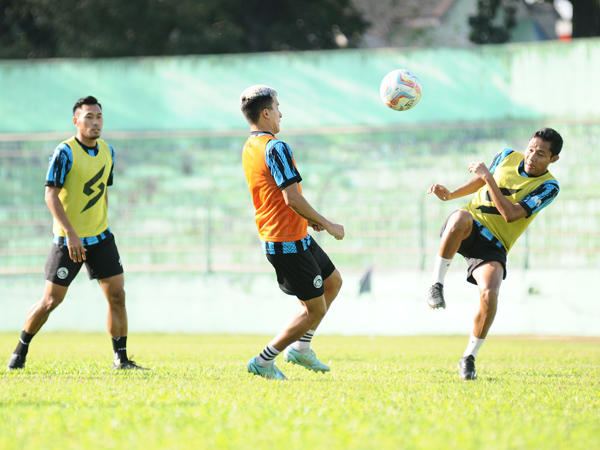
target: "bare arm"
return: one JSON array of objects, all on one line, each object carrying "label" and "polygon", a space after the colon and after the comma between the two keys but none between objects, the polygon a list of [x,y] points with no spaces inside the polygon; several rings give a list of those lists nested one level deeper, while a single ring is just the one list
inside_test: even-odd
[{"label": "bare arm", "polygon": [[310,226],[317,231],[326,230],[327,232],[338,240],[343,239],[345,234],[343,225],[333,223],[328,220],[317,212],[308,202],[299,191],[297,183],[294,183],[282,190],[283,196],[286,204],[302,217],[308,220]]},{"label": "bare arm", "polygon": [[509,223],[513,222],[527,216],[527,211],[519,204],[514,204],[505,197],[501,192],[495,180],[483,162],[472,162],[469,167],[469,172],[475,173],[480,180],[484,183],[487,184],[490,195],[496,207],[505,220]]},{"label": "bare arm", "polygon": [[67,217],[66,213],[58,195],[61,189],[61,188],[50,186],[46,186],[45,195],[45,201],[52,214],[66,234],[67,246],[69,250],[69,257],[75,262],[83,262],[86,258],[86,251],[79,237],[73,228]]},{"label": "bare arm", "polygon": [[470,179],[467,183],[451,192],[445,187],[441,185],[437,184],[432,185],[428,190],[428,194],[434,193],[441,201],[446,201],[472,194],[476,192],[486,183],[477,176]]}]

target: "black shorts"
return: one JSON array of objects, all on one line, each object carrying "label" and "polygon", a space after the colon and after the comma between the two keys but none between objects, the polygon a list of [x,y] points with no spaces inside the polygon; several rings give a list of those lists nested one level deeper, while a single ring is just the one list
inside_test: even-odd
[{"label": "black shorts", "polygon": [[78,263],[73,262],[69,255],[68,247],[63,244],[57,244],[53,243],[46,262],[45,271],[46,280],[62,286],[69,286],[80,270],[84,262],[88,272],[89,279],[103,279],[118,275],[123,273],[123,268],[113,234],[96,244],[86,246],[86,261]]},{"label": "black shorts", "polygon": [[306,250],[302,250],[297,253],[281,254],[267,254],[266,257],[275,269],[280,289],[285,293],[289,295],[294,295],[300,300],[305,301],[322,296],[324,293],[323,281],[327,279],[335,270],[335,266],[327,255],[311,236],[310,243]]},{"label": "black shorts", "polygon": [[[472,230],[469,236],[463,240],[458,251],[465,259],[468,265],[467,272],[467,281],[476,285],[477,283],[472,274],[476,268],[485,262],[496,261],[502,264],[504,271],[503,279],[506,279],[507,272],[506,268],[507,258],[506,250],[488,239],[481,234],[479,226],[473,219]],[[441,231],[440,236],[442,236],[447,224],[447,220]]]}]

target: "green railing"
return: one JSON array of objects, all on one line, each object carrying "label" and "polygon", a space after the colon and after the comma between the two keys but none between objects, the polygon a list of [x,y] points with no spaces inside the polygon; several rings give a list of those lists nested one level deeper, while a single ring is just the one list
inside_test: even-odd
[{"label": "green railing", "polygon": [[[444,203],[424,193],[434,181],[454,188],[470,179],[465,167],[473,160],[491,161],[494,153],[505,147],[523,150],[532,131],[543,124],[535,123],[508,124],[502,123],[467,127],[388,129],[328,134],[281,134],[291,146],[303,180],[303,192],[311,203],[326,216],[345,225],[347,238],[339,242],[322,233],[314,235],[339,267],[359,271],[372,264],[382,271],[429,269],[437,248],[440,228],[448,214],[466,203],[465,199]],[[117,151],[115,185],[109,188],[110,200],[109,221],[128,271],[250,272],[271,270],[257,241],[251,202],[241,166],[240,155],[245,136],[213,137],[199,135],[195,137],[130,139],[106,137]],[[558,199],[539,215],[511,252],[509,268],[567,268],[600,267],[600,185],[596,182],[600,167],[598,140],[600,124],[551,124],[563,134],[566,143],[559,162],[550,167],[562,186]],[[48,159],[57,141],[22,140],[15,142],[0,142],[0,273],[42,273],[51,239],[51,216],[43,201],[44,181]]]}]

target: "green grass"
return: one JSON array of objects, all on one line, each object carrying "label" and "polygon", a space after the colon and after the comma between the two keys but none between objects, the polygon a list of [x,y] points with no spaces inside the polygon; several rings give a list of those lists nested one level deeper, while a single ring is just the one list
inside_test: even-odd
[{"label": "green grass", "polygon": [[[456,367],[468,338],[464,337],[378,337],[374,338],[317,336],[313,344],[319,357],[333,367],[330,374],[318,374],[278,361],[289,380],[285,382],[268,381],[248,374],[244,364],[268,342],[268,336],[133,334],[127,345],[140,364],[153,368],[150,372],[111,372],[111,344],[106,334],[42,333],[33,340],[25,371],[0,373],[0,449],[98,449],[107,448],[162,449],[345,449],[587,449],[600,448],[600,339],[551,339],[490,337],[478,355],[478,381],[465,382],[458,379]],[[18,333],[0,334],[0,350],[5,356],[4,365],[17,340]]]}]

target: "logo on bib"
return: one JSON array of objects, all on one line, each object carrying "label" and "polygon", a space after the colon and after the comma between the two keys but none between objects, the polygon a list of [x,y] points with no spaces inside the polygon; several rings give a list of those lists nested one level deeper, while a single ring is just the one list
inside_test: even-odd
[{"label": "logo on bib", "polygon": [[314,287],[317,288],[321,288],[323,284],[323,280],[321,276],[322,275],[317,275],[314,280],[313,283]]},{"label": "logo on bib", "polygon": [[64,267],[62,267],[57,270],[57,274],[58,278],[62,279],[66,279],[68,277],[69,273],[68,269]]},{"label": "logo on bib", "polygon": [[[103,166],[101,170],[84,185],[84,189],[83,191],[86,196],[92,196],[95,192],[93,186],[101,180],[106,166]],[[98,193],[91,199],[89,201],[82,211],[82,213],[90,208],[96,204],[102,197],[104,193],[105,189],[105,185],[102,181],[97,187]]]}]

